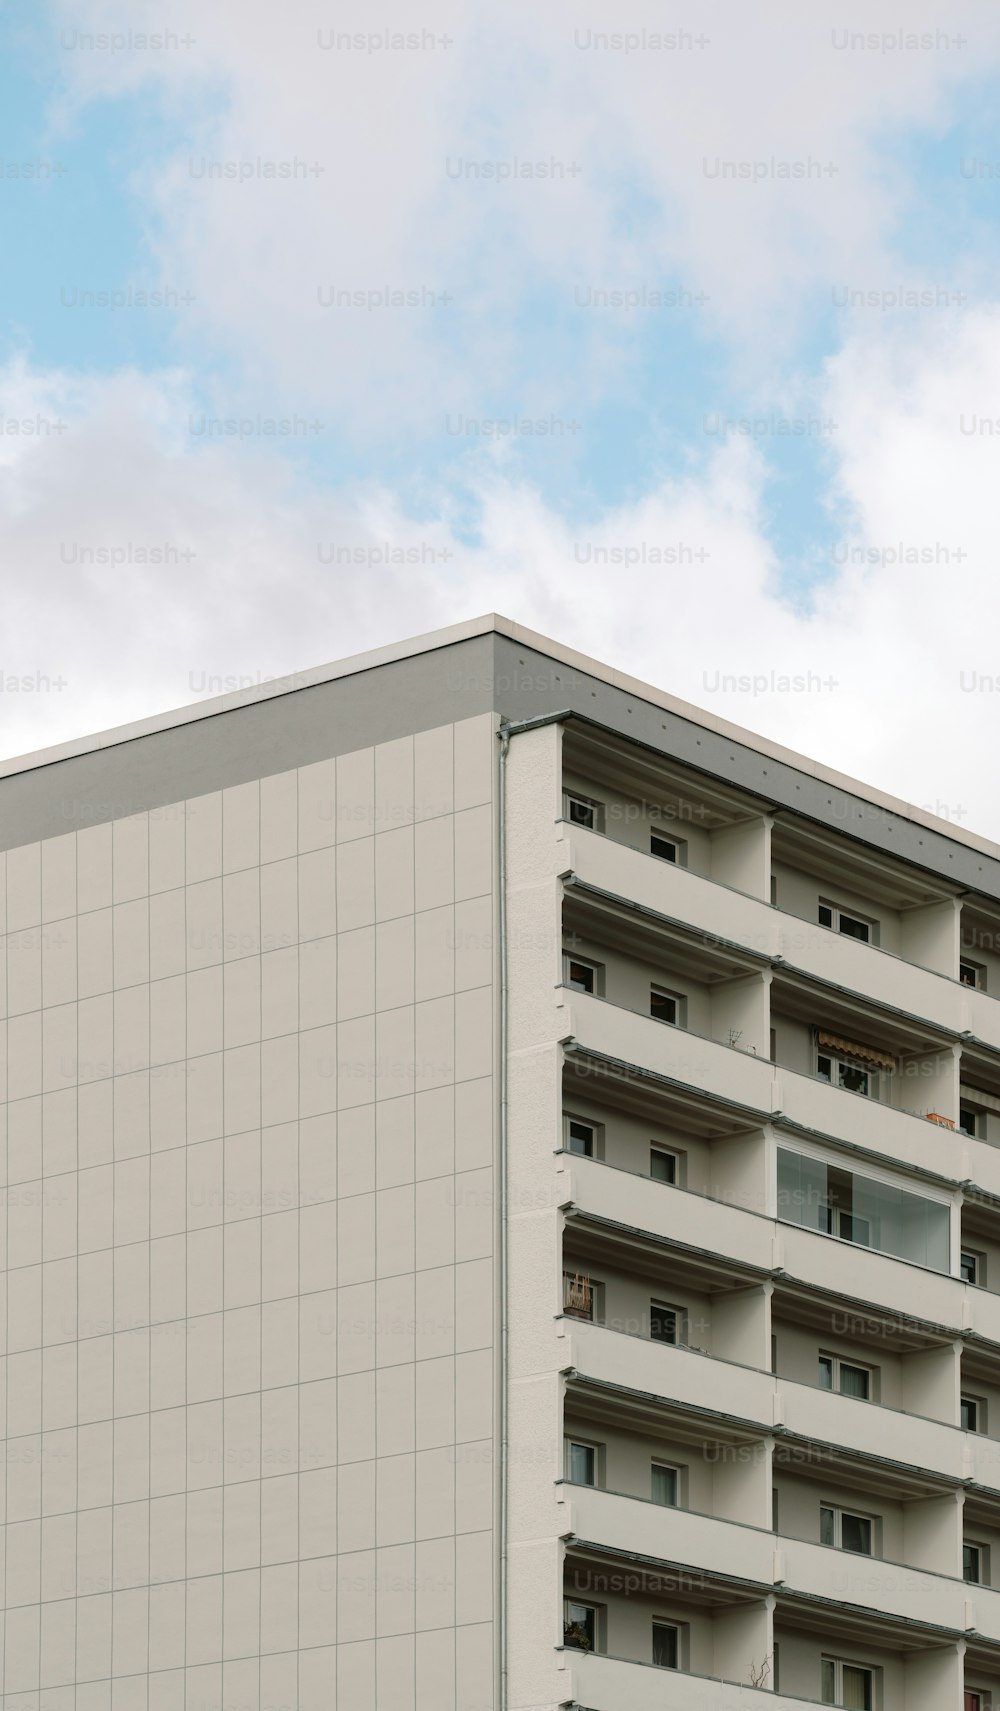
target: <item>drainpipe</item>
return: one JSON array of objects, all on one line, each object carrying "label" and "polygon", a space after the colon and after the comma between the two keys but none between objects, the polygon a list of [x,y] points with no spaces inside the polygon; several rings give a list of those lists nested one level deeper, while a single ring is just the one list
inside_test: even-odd
[{"label": "drainpipe", "polygon": [[499,1593],[500,1711],[508,1711],[507,1623],[508,1525],[508,1407],[507,1398],[508,1366],[508,1314],[507,1291],[508,1252],[507,1209],[508,1205],[507,1170],[507,1104],[508,966],[506,877],[506,764],[510,739],[510,726],[501,723],[498,793],[498,865],[500,968],[500,1076],[499,1170],[501,1355],[500,1364],[500,1558]]}]

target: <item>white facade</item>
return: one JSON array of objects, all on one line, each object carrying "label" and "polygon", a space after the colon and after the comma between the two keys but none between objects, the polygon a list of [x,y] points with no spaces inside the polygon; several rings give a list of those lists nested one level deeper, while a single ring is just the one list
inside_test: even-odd
[{"label": "white facade", "polygon": [[2,1711],[784,1711],[817,1701],[898,1711],[1000,1711],[1000,852],[498,619],[489,619],[271,688],[9,764],[0,776],[6,1453]]}]

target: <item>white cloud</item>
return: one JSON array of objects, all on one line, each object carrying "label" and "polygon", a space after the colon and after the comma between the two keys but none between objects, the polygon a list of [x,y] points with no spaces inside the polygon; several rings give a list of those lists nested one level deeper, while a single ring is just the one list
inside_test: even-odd
[{"label": "white cloud", "polygon": [[[0,482],[1,517],[23,589],[7,631],[2,671],[67,677],[61,693],[3,695],[3,749],[13,753],[195,699],[227,677],[280,675],[494,608],[780,742],[991,834],[1000,835],[991,759],[1000,694],[1000,654],[992,635],[998,533],[993,514],[1000,437],[961,434],[960,415],[985,414],[1000,392],[1000,316],[981,314],[932,343],[912,337],[897,347],[851,345],[830,368],[828,400],[843,424],[838,486],[855,519],[851,543],[882,555],[878,564],[836,566],[808,611],[796,611],[774,596],[775,565],[760,509],[766,469],[745,441],[720,445],[702,475],[663,485],[583,531],[554,514],[534,490],[492,458],[474,468],[479,544],[466,548],[449,525],[451,494],[429,495],[421,517],[383,488],[323,494],[280,458],[254,448],[176,446],[169,429],[187,382],[130,375],[88,386],[22,369],[0,378],[0,390],[18,412],[42,396],[70,422],[67,433],[40,446],[25,442]],[[95,550],[129,546],[196,554],[164,566],[86,563]],[[896,547],[932,547],[938,542],[963,562],[915,566],[890,562]],[[991,674],[998,693],[966,693],[961,673]],[[386,545],[418,561],[384,564]],[[340,548],[363,562],[328,562]],[[726,677],[768,680],[733,688]]]},{"label": "white cloud", "polygon": [[[485,15],[431,0],[417,27],[454,37],[453,46],[397,56],[320,49],[316,31],[351,27],[318,0],[299,0],[290,16],[259,0],[174,0],[169,27],[197,38],[196,48],[126,56],[67,49],[66,125],[79,101],[159,87],[185,139],[171,160],[136,158],[134,186],[148,208],[161,278],[197,294],[186,361],[174,373],[89,379],[15,364],[0,379],[4,415],[63,412],[69,429],[43,440],[0,438],[0,520],[20,579],[8,603],[3,672],[67,677],[62,691],[3,693],[2,744],[8,754],[191,700],[217,678],[281,674],[494,608],[802,751],[1000,836],[989,764],[995,699],[962,690],[962,669],[989,674],[995,608],[995,439],[960,432],[960,415],[1000,413],[1000,322],[992,312],[934,315],[892,331],[858,322],[825,374],[816,403],[840,422],[829,449],[829,498],[853,517],[853,544],[875,550],[878,563],[836,565],[804,611],[780,601],[765,509],[766,462],[744,442],[716,442],[694,473],[674,473],[584,531],[561,518],[525,480],[516,453],[464,453],[418,503],[383,481],[354,489],[330,466],[287,460],[269,439],[207,442],[188,431],[203,360],[227,352],[239,377],[220,409],[313,408],[333,428],[352,432],[401,466],[424,457],[418,430],[450,410],[559,408],[561,361],[516,371],[512,322],[523,283],[659,284],[668,269],[711,292],[711,312],[737,340],[744,376],[769,396],[798,397],[787,357],[797,312],[837,282],[875,288],[893,280],[889,237],[912,189],[885,151],[895,126],[944,128],[963,83],[997,63],[1000,19],[982,0],[962,8],[965,49],[841,52],[832,29],[899,30],[898,8],[857,4],[820,13],[780,0],[758,9],[708,3],[697,14],[711,47],[667,56],[577,47],[575,31],[664,28],[659,7],[633,0],[627,18],[594,0],[556,0],[540,14],[521,0]],[[421,311],[321,310],[318,285],[448,289],[464,302],[454,340]],[[577,160],[585,170],[561,184],[462,184],[447,177],[448,158]],[[839,166],[830,179],[735,185],[705,178],[702,157],[751,161],[813,158]],[[301,160],[327,169],[294,183],[207,181],[191,175],[189,160]],[[597,399],[622,382],[622,333],[596,326],[571,386]],[[140,28],[136,0],[58,0],[65,28]],[[893,565],[896,543],[967,552],[959,564]],[[906,29],[956,29],[928,0],[914,0]],[[756,691],[752,679],[819,677],[821,688]],[[382,543],[417,549],[420,563],[379,565]],[[196,556],[148,567],[133,557],[155,548]],[[85,555],[132,545],[133,563],[102,564]],[[415,27],[397,0],[374,27]],[[358,549],[362,564],[324,563],[331,547]],[[682,548],[678,565],[651,561],[668,547]],[[751,679],[748,691],[723,689],[725,677]]]},{"label": "white cloud", "polygon": [[[398,437],[498,389],[530,394],[532,377],[510,371],[510,317],[522,291],[552,284],[569,302],[574,285],[660,284],[673,271],[710,294],[709,319],[743,341],[743,366],[757,382],[788,346],[801,309],[828,307],[831,284],[878,288],[896,275],[889,236],[913,189],[890,151],[898,126],[938,133],[951,118],[959,92],[1000,61],[1000,16],[987,0],[968,0],[958,28],[934,0],[914,0],[903,20],[890,0],[804,8],[792,0],[749,7],[713,0],[691,12],[691,34],[708,42],[670,52],[614,50],[592,45],[618,34],[665,31],[658,0],[632,0],[624,11],[597,0],[514,1],[490,12],[429,0],[418,17],[399,0],[371,12],[304,0],[282,15],[266,0],[174,0],[169,25],[193,47],[142,53],[65,52],[69,102],[145,87],[161,89],[184,138],[172,159],[136,160],[135,191],[149,214],[163,278],[198,297],[187,319],[191,337],[237,358],[246,395],[277,387],[290,399],[320,402],[359,431]],[[438,320],[421,308],[376,313],[320,307],[316,291],[326,287],[427,289],[456,297]],[[456,181],[459,164],[514,161],[555,160],[569,176],[559,183]],[[136,0],[56,0],[64,30],[137,26]],[[404,52],[330,49],[319,44],[351,29],[417,31],[452,44]],[[208,164],[299,160],[308,174],[296,182],[207,180]],[[883,52],[837,48],[843,33],[902,30],[966,45]],[[765,173],[759,183],[723,180],[724,162]],[[771,176],[798,165],[808,173],[801,181]]]}]

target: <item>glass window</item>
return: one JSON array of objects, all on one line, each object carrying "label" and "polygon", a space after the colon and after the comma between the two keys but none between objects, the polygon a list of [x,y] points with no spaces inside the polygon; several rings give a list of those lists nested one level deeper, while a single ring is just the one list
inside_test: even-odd
[{"label": "glass window", "polygon": [[596,978],[596,971],[595,966],[577,959],[568,958],[566,964],[566,984],[576,991],[593,994],[595,990]]},{"label": "glass window", "polygon": [[583,1274],[566,1272],[563,1281],[563,1310],[566,1315],[593,1322],[594,1312],[594,1294],[590,1276]]},{"label": "glass window", "polygon": [[674,1669],[678,1668],[679,1650],[679,1630],[675,1625],[653,1620],[653,1663],[658,1666]]},{"label": "glass window", "polygon": [[846,1363],[839,1362],[839,1388],[841,1394],[857,1398],[868,1400],[870,1393],[870,1373],[867,1369]]},{"label": "glass window", "polygon": [[582,1603],[566,1600],[564,1607],[564,1645],[590,1652],[596,1650],[597,1612],[595,1607]]},{"label": "glass window", "polygon": [[569,1118],[567,1126],[567,1142],[569,1151],[580,1156],[593,1157],[595,1152],[595,1133],[594,1126],[578,1119]]},{"label": "glass window", "polygon": [[844,1663],[843,1668],[843,1705],[847,1711],[872,1711],[873,1703],[873,1672],[869,1669]]},{"label": "glass window", "polygon": [[676,864],[677,858],[677,845],[672,841],[657,833],[653,832],[650,838],[650,850],[651,854],[663,860]]},{"label": "glass window", "polygon": [[873,1527],[871,1519],[842,1511],[840,1518],[841,1538],[841,1549],[859,1554],[871,1555]]},{"label": "glass window", "polygon": [[983,1129],[982,1114],[973,1107],[966,1104],[960,1104],[959,1126],[965,1133],[974,1138],[981,1138]]},{"label": "glass window", "polygon": [[878,944],[878,925],[875,921],[857,916],[828,901],[820,900],[818,907],[818,921],[821,926],[834,930],[865,943]]},{"label": "glass window", "polygon": [[960,1406],[960,1421],[961,1429],[972,1432],[985,1432],[985,1405],[981,1398],[966,1396],[962,1396]]},{"label": "glass window", "polygon": [[837,1659],[823,1658],[821,1662],[821,1689],[822,1703],[842,1707],[847,1711],[873,1711],[874,1699],[874,1671],[869,1668]]},{"label": "glass window", "polygon": [[961,959],[960,964],[960,981],[968,986],[982,990],[986,989],[986,971],[984,967],[968,959]]},{"label": "glass window", "polygon": [[652,1500],[661,1505],[673,1507],[678,1506],[678,1469],[674,1467],[653,1462],[651,1474]]},{"label": "glass window", "polygon": [[870,1556],[873,1552],[873,1526],[870,1518],[857,1515],[834,1507],[820,1506],[820,1544]]},{"label": "glass window", "polygon": [[654,1147],[650,1151],[650,1175],[654,1181],[671,1184],[677,1184],[677,1160],[676,1155]]},{"label": "glass window", "polygon": [[678,996],[657,987],[652,987],[650,994],[650,1015],[655,1019],[673,1026],[677,1026],[679,1019],[679,1001]]},{"label": "glass window", "polygon": [[567,1445],[567,1478],[571,1483],[593,1487],[597,1485],[597,1446],[582,1441],[568,1440]]},{"label": "glass window", "polygon": [[678,1326],[679,1314],[678,1309],[653,1300],[650,1305],[650,1336],[652,1340],[673,1345],[678,1342]]},{"label": "glass window", "polygon": [[572,823],[589,829],[602,830],[603,805],[592,799],[573,793],[567,793],[565,797],[565,817]]},{"label": "glass window", "polygon": [[869,1400],[871,1396],[871,1369],[842,1361],[838,1357],[819,1354],[819,1387],[858,1399]]},{"label": "glass window", "polygon": [[983,1275],[982,1256],[978,1252],[970,1250],[963,1250],[961,1254],[960,1267],[960,1276],[967,1283],[975,1286],[979,1286],[986,1281]]},{"label": "glass window", "polygon": [[981,1584],[981,1555],[980,1548],[974,1545],[964,1544],[963,1549],[963,1578],[967,1583]]},{"label": "glass window", "polygon": [[781,1148],[778,1153],[778,1217],[783,1221],[852,1241],[946,1273],[950,1268],[950,1213],[947,1205],[825,1163]]}]

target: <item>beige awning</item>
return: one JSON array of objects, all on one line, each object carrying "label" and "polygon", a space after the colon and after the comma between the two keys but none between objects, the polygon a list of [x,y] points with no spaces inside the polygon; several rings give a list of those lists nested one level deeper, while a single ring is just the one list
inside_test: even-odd
[{"label": "beige awning", "polygon": [[818,1044],[866,1064],[871,1064],[889,1071],[896,1070],[896,1060],[892,1055],[867,1045],[824,1030],[818,1030]]}]

